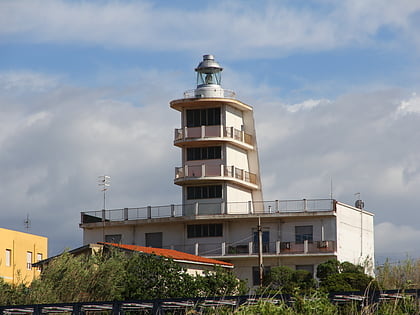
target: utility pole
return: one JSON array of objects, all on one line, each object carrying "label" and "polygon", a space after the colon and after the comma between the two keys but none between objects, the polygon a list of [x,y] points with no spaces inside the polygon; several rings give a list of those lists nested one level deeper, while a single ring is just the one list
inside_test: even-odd
[{"label": "utility pole", "polygon": [[263,285],[263,275],[264,271],[263,262],[263,257],[262,252],[263,254],[262,245],[262,234],[261,219],[262,218],[258,217],[258,253],[259,269],[259,273],[260,287],[264,286]]}]

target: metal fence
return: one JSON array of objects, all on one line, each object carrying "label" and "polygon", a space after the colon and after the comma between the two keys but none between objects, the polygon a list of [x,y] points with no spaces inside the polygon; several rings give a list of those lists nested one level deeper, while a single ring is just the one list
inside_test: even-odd
[{"label": "metal fence", "polygon": [[[121,315],[127,312],[136,312],[142,314],[149,314],[158,315],[169,313],[184,314],[188,312],[202,312],[208,309],[213,309],[217,308],[234,310],[242,305],[254,305],[262,301],[278,305],[282,303],[286,303],[290,306],[295,301],[294,297],[288,294],[269,295],[262,295],[232,296],[197,298],[185,298],[150,300],[141,300],[97,302],[65,303],[25,305],[16,305],[0,306],[0,315],[6,314],[9,315],[32,314],[36,315],[47,314],[61,314],[84,315],[88,312],[92,314],[100,313],[105,314]],[[329,298],[331,302],[336,304],[355,303],[360,307],[386,301],[396,301],[401,299],[410,298],[419,300],[420,293],[420,289],[410,289],[405,291],[393,290],[380,291],[340,292],[329,293]]]},{"label": "metal fence", "polygon": [[228,203],[222,202],[198,202],[176,205],[150,206],[135,208],[128,208],[104,210],[88,211],[81,213],[81,223],[91,223],[111,221],[120,221],[146,219],[187,216],[192,216],[226,214],[256,214],[260,215],[289,212],[301,212],[330,211],[334,210],[334,199],[303,199],[301,200],[283,200],[247,202],[232,202]]}]

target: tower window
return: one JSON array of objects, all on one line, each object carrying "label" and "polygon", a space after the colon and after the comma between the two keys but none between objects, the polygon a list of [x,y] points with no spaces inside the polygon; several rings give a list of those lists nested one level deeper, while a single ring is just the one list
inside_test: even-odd
[{"label": "tower window", "polygon": [[220,108],[209,108],[205,109],[198,109],[188,110],[186,111],[187,121],[187,127],[195,127],[215,125],[220,125],[221,123],[221,113]]},{"label": "tower window", "polygon": [[211,185],[207,186],[193,186],[187,187],[187,199],[201,199],[218,198],[222,198],[222,185]]},{"label": "tower window", "polygon": [[214,146],[210,147],[206,147],[192,148],[187,148],[187,159],[188,161],[195,160],[218,159],[222,158],[221,157],[221,147],[219,146]]}]

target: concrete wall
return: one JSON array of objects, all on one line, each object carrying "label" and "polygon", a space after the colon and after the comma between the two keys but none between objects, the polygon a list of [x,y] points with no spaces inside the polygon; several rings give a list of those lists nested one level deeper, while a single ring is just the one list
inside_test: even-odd
[{"label": "concrete wall", "polygon": [[373,272],[374,252],[374,235],[373,214],[365,210],[361,210],[341,203],[337,203],[337,236],[339,245],[337,251],[339,261],[348,261],[355,264],[368,264],[367,270],[371,273]]}]

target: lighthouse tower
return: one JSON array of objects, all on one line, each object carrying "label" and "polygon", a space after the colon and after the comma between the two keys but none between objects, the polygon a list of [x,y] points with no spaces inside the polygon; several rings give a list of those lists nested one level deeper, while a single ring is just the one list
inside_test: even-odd
[{"label": "lighthouse tower", "polygon": [[184,98],[171,101],[170,107],[181,112],[181,128],[175,130],[174,145],[182,149],[182,166],[176,167],[174,183],[182,187],[183,215],[228,214],[245,214],[263,212],[262,195],[255,127],[252,107],[235,99],[235,92],[223,89],[221,85],[221,73],[223,69],[212,55],[205,55],[195,70],[197,74],[197,87],[193,90],[184,92]]}]

